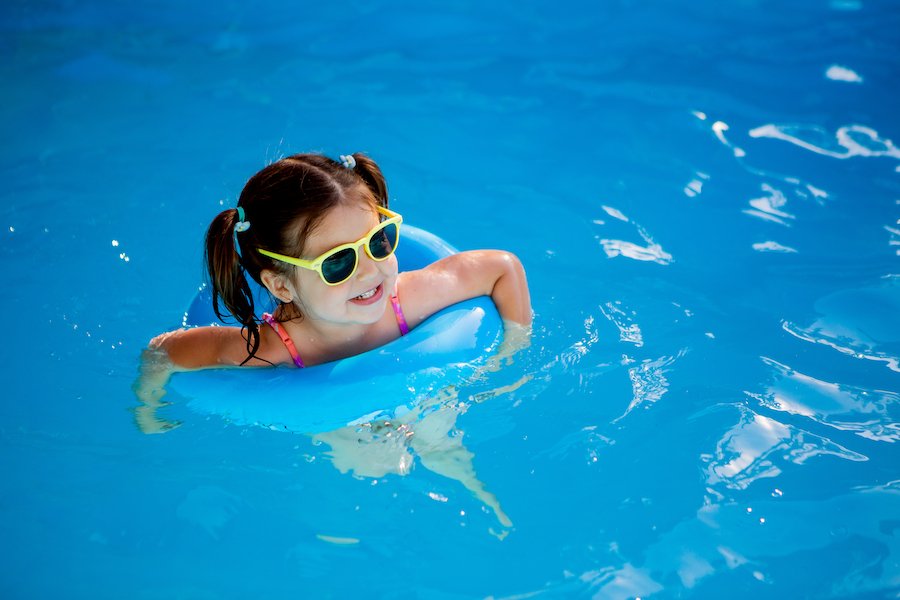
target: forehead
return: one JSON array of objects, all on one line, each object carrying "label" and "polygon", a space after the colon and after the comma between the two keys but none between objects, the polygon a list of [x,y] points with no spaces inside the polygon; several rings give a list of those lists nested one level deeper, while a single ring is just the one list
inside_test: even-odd
[{"label": "forehead", "polygon": [[346,203],[342,202],[328,211],[309,234],[305,244],[306,253],[312,256],[316,256],[330,249],[345,243],[355,242],[367,234],[379,221],[379,217],[375,207],[366,202],[358,202]]}]

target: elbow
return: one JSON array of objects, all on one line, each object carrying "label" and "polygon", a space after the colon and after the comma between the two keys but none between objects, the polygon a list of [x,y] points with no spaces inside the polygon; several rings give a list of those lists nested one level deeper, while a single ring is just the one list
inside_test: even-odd
[{"label": "elbow", "polygon": [[174,341],[183,330],[175,330],[158,335],[151,339],[148,345],[148,349],[155,351],[168,351],[168,349],[174,342]]},{"label": "elbow", "polygon": [[190,342],[190,338],[186,335],[188,330],[181,329],[164,333],[152,338],[148,344],[147,352],[156,356],[158,360],[164,360],[174,367],[187,368],[195,368],[193,352]]},{"label": "elbow", "polygon": [[524,277],[525,273],[524,267],[519,258],[513,253],[506,251],[501,251],[501,257],[507,271]]},{"label": "elbow", "polygon": [[498,266],[498,276],[494,284],[491,295],[503,319],[527,326],[531,325],[533,316],[531,306],[530,294],[524,267],[516,255],[506,251],[498,251],[495,255]]},{"label": "elbow", "polygon": [[498,262],[498,275],[495,284],[495,288],[502,281],[507,284],[512,283],[518,291],[523,290],[527,292],[527,280],[525,270],[523,265],[519,258],[513,253],[506,251],[497,251],[496,258]]}]

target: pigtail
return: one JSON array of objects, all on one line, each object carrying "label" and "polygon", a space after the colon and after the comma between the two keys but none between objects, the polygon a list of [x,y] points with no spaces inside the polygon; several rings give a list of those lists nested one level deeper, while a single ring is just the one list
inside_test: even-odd
[{"label": "pigtail", "polygon": [[237,209],[229,209],[219,213],[210,224],[206,237],[204,258],[212,290],[212,300],[214,312],[223,321],[225,313],[220,306],[220,301],[224,307],[241,325],[246,334],[248,356],[241,364],[247,363],[255,354],[260,347],[260,333],[255,317],[254,298],[242,265],[235,238],[235,226],[239,222]]},{"label": "pigtail", "polygon": [[[245,364],[257,355],[261,342],[260,324],[256,317],[252,280],[257,284],[264,285],[261,278],[263,271],[269,270],[286,277],[292,277],[292,268],[274,258],[257,253],[256,248],[290,256],[301,256],[309,233],[332,208],[344,202],[372,201],[359,185],[364,185],[378,205],[388,208],[388,192],[383,174],[375,162],[362,152],[338,157],[337,161],[320,154],[299,154],[287,157],[268,165],[249,179],[240,195],[237,208],[224,210],[213,219],[206,233],[204,259],[210,283],[213,310],[220,320],[229,313],[241,326],[248,354],[241,364]],[[278,321],[302,318],[295,303],[289,301],[276,311]]]},{"label": "pigtail", "polygon": [[364,182],[374,195],[378,203],[385,208],[388,208],[388,196],[386,183],[383,175],[377,164],[369,157],[362,153],[354,153],[352,156],[355,161],[354,171]]}]

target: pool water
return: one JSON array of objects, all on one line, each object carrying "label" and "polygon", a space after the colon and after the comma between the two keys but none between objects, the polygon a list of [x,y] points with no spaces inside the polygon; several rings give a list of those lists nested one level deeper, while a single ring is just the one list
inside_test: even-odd
[{"label": "pool water", "polygon": [[[6,342],[0,349],[5,380],[0,411],[2,598],[239,598],[258,597],[519,598],[896,597],[900,592],[900,168],[898,93],[900,10],[889,0],[549,3],[385,3],[300,5],[8,1],[0,10],[3,85],[0,228]],[[516,252],[528,271],[536,319],[531,345],[501,370],[422,399],[418,408],[397,418],[314,435],[274,431],[192,411],[185,399],[170,395],[156,416],[180,427],[148,436],[135,423],[134,383],[141,350],[153,335],[176,326],[201,281],[201,239],[211,217],[234,203],[246,178],[269,161],[299,151],[369,152],[387,175],[393,209],[463,249],[499,247]]]}]

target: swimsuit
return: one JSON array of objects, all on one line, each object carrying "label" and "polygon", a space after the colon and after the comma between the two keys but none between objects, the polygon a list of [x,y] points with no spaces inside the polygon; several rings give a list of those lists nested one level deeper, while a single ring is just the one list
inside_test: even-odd
[{"label": "swimsuit", "polygon": [[[285,328],[281,327],[281,324],[274,319],[272,315],[265,312],[262,316],[263,321],[269,324],[280,338],[291,356],[294,363],[299,369],[305,366],[301,357]],[[391,304],[393,308],[401,336],[405,335],[409,332],[409,328],[401,308],[398,296],[395,294],[390,297]]]}]

